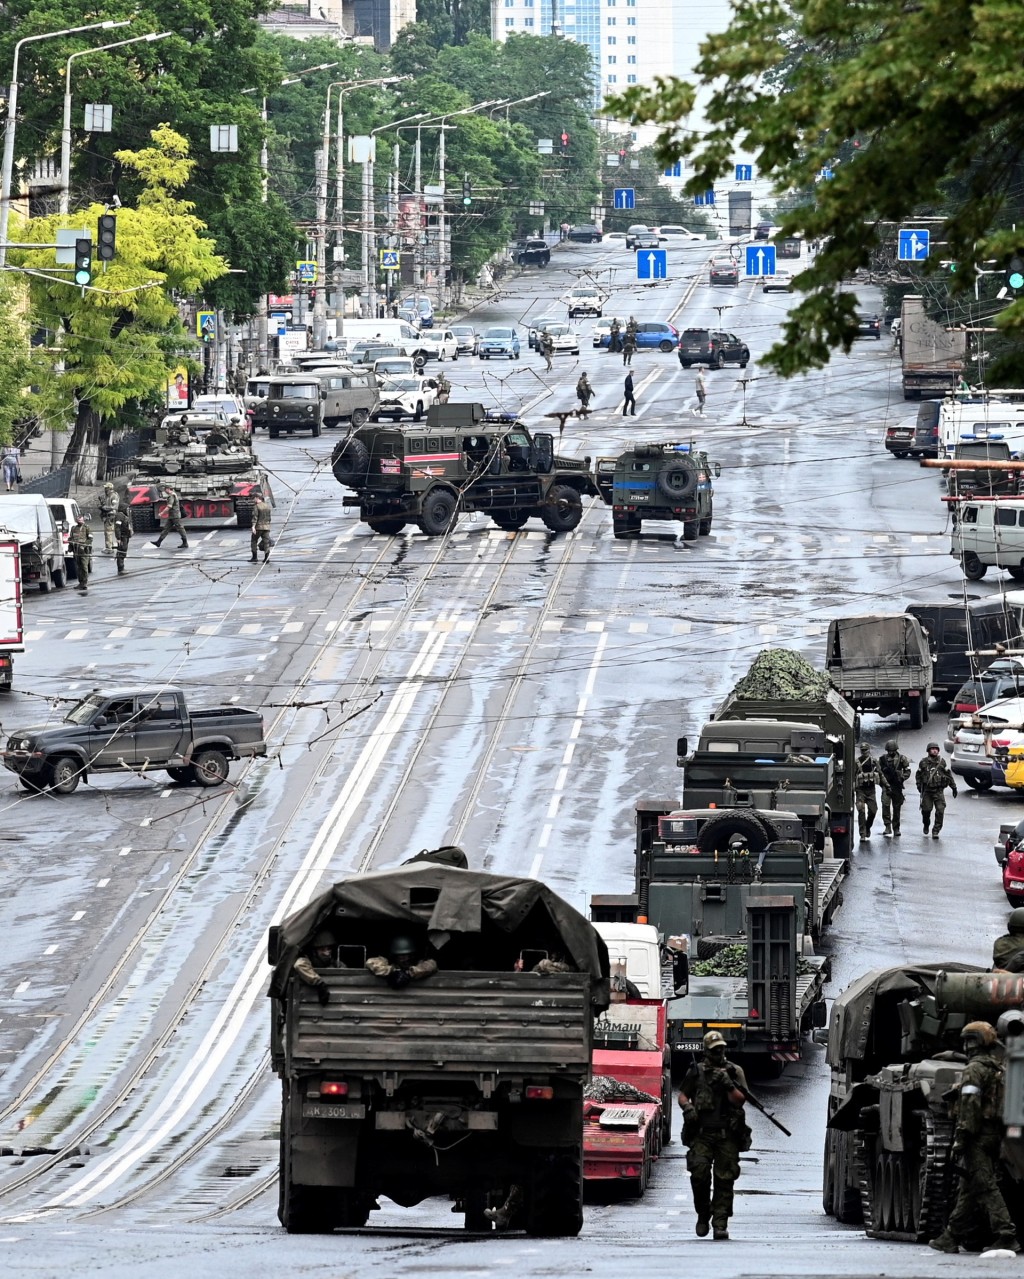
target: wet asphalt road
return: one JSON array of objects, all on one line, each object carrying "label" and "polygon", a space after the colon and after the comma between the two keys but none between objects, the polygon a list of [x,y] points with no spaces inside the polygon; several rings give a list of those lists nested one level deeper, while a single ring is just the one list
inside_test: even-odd
[{"label": "wet asphalt road", "polygon": [[[515,536],[466,516],[449,539],[374,536],[343,509],[327,463],[333,439],[259,439],[258,451],[276,479],[275,550],[267,567],[248,564],[248,533],[226,527],[199,533],[192,553],[157,550],[136,537],[126,578],[100,555],[91,593],[28,598],[29,645],[3,713],[3,731],[59,713],[56,699],[109,683],[180,683],[197,702],[263,707],[271,757],[232,774],[232,787],[206,794],[135,776],[101,777],[71,797],[32,796],[3,783],[0,1028],[0,1149],[0,1235],[12,1275],[179,1273],[328,1275],[649,1273],[675,1276],[692,1266],[726,1274],[976,1274],[979,1262],[869,1241],[821,1216],[819,1185],[827,1079],[820,1048],[761,1089],[795,1135],[789,1142],[756,1116],[730,1245],[695,1240],[681,1147],[669,1147],[644,1202],[592,1207],[578,1241],[436,1236],[453,1221],[444,1202],[374,1214],[375,1225],[413,1231],[342,1239],[286,1237],[275,1222],[277,1083],[266,1067],[265,928],[334,878],[456,839],[483,868],[539,876],[584,910],[590,894],[631,887],[632,807],[637,798],[679,794],[674,739],[695,730],[761,647],[784,644],[821,663],[828,619],[960,594],[935,475],[884,454],[883,425],[906,415],[889,341],[861,343],[823,372],[785,385],[756,367],[791,300],[749,284],[712,290],[703,280],[708,248],[671,249],[669,284],[638,290],[622,247],[560,250],[549,271],[522,274],[473,319],[524,323],[524,359],[508,366],[463,359],[447,368],[454,396],[517,408],[537,428],[544,413],[573,406],[575,378],[586,368],[597,392],[593,417],[567,425],[562,452],[614,456],[628,440],[694,438],[722,464],[712,536],[687,545],[674,525],[649,524],[639,541],[615,542],[607,508],[592,504],[574,534],[555,538],[535,522]],[[960,793],[939,842],[921,839],[909,809],[900,843],[876,837],[856,849],[843,907],[828,937],[836,991],[867,967],[910,960],[985,960],[1006,913],[991,847],[998,826],[1019,808],[1012,795]],[[659,352],[635,356],[638,417],[621,418],[621,358],[594,352],[583,320],[581,357],[558,356],[552,375],[525,346],[525,325],[580,279],[614,291],[606,312],[689,325],[717,323],[744,336],[754,353],[744,394],[736,369],[710,373],[707,417],[694,417],[693,375]],[[915,762],[943,720],[898,737]],[[895,726],[867,716],[864,736],[878,748]]]}]

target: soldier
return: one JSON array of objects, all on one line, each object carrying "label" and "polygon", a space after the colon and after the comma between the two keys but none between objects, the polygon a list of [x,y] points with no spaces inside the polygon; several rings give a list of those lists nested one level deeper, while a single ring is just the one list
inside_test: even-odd
[{"label": "soldier", "polygon": [[175,490],[171,486],[166,486],[163,491],[167,509],[162,529],[159,536],[152,544],[159,547],[166,536],[171,532],[177,532],[181,538],[181,548],[188,548],[189,544],[181,518],[180,500]]},{"label": "soldier", "polygon": [[862,842],[870,840],[871,830],[877,811],[876,788],[880,779],[878,764],[871,756],[868,743],[861,743],[859,756],[855,765],[855,790],[860,839]]},{"label": "soldier", "polygon": [[697,1219],[696,1234],[704,1238],[712,1225],[714,1240],[728,1240],[728,1223],[733,1211],[733,1186],[740,1173],[740,1152],[750,1149],[750,1133],[745,1121],[743,1089],[747,1087],[745,1075],[739,1066],[726,1060],[726,1043],[719,1031],[709,1031],[703,1038],[704,1060],[690,1066],[683,1080],[678,1098],[684,1117],[683,1143],[688,1147],[687,1161]]},{"label": "soldier", "polygon": [[402,989],[413,981],[431,977],[438,969],[435,961],[428,958],[416,960],[418,948],[414,940],[406,935],[394,938],[389,948],[388,957],[378,956],[367,959],[365,966],[372,974],[384,978],[393,989]]},{"label": "soldier", "polygon": [[116,515],[120,505],[119,498],[112,482],[107,481],[99,500],[99,511],[102,519],[106,554],[110,555],[114,553],[115,546],[114,525]]},{"label": "soldier", "polygon": [[638,324],[633,315],[630,315],[626,327],[626,337],[632,337],[635,343],[637,332],[638,334]]},{"label": "soldier", "polygon": [[77,580],[77,590],[83,593],[87,593],[89,575],[91,568],[92,536],[91,531],[85,521],[84,516],[79,515],[74,526],[69,535],[69,547],[72,552],[75,564]]},{"label": "soldier", "polygon": [[590,402],[594,394],[594,390],[588,379],[586,372],[581,374],[575,390],[582,409],[587,410]]},{"label": "soldier", "polygon": [[993,945],[993,956],[992,965],[993,969],[1010,972],[1024,971],[1024,907],[1018,907],[1010,912],[1007,921],[1007,933],[998,938]]},{"label": "soldier", "polygon": [[257,562],[257,547],[262,550],[264,563],[268,561],[271,547],[270,533],[272,516],[271,507],[264,496],[259,496],[253,508],[253,520],[251,534],[251,562]]},{"label": "soldier", "polygon": [[695,412],[703,417],[706,398],[706,384],[704,376],[704,367],[698,364],[695,382],[695,388],[698,401],[698,408]]},{"label": "soldier", "polygon": [[116,543],[116,563],[118,575],[123,575],[125,571],[125,559],[130,540],[134,531],[130,508],[126,507],[119,507],[114,522],[114,532]]},{"label": "soldier", "polygon": [[624,400],[622,414],[624,417],[628,414],[636,416],[636,405],[632,373],[630,370],[627,374],[624,380]]},{"label": "soldier", "polygon": [[958,793],[956,783],[945,761],[941,756],[939,744],[932,742],[927,745],[927,754],[919,763],[915,777],[916,785],[921,797],[920,803],[924,835],[928,834],[933,811],[934,815],[932,838],[938,840],[942,826],[946,804],[943,791],[948,787],[955,799]]},{"label": "soldier", "polygon": [[553,359],[554,347],[553,338],[545,331],[541,333],[539,340],[539,350],[546,362],[546,371],[551,371],[553,364]]},{"label": "soldier", "polygon": [[627,329],[626,335],[624,339],[622,347],[623,357],[623,366],[631,365],[633,355],[637,348],[635,332]]},{"label": "soldier", "polygon": [[622,345],[622,334],[620,322],[617,318],[614,318],[611,324],[609,336],[609,352],[614,353],[621,351]]},{"label": "soldier", "polygon": [[299,957],[294,964],[294,970],[303,982],[313,987],[321,1005],[326,1005],[330,998],[329,988],[323,978],[317,970],[338,967],[334,953],[335,939],[328,930],[320,930],[314,936],[306,954]]},{"label": "soldier", "polygon": [[438,403],[443,404],[448,403],[452,387],[450,382],[441,371],[436,380],[436,398]]},{"label": "soldier", "polygon": [[889,739],[885,745],[885,751],[878,761],[878,768],[882,790],[881,807],[883,822],[883,835],[899,837],[901,833],[900,827],[901,811],[905,796],[904,791],[904,784],[911,774],[911,766],[906,756],[900,753],[896,739]]},{"label": "soldier", "polygon": [[998,1163],[1003,1133],[1002,1123],[1004,1068],[993,1052],[997,1037],[994,1028],[988,1022],[974,1021],[964,1026],[960,1038],[969,1061],[959,1084],[953,1147],[953,1159],[961,1174],[956,1202],[945,1229],[928,1244],[931,1248],[948,1253],[958,1253],[961,1242],[972,1235],[975,1221],[988,1224],[989,1247],[1020,1252],[1014,1226],[999,1186]]}]

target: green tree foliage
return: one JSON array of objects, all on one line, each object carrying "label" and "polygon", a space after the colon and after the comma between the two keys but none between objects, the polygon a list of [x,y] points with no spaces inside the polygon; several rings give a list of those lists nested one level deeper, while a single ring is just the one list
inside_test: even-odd
[{"label": "green tree foliage", "polygon": [[[152,132],[152,145],[137,152],[118,151],[116,160],[130,174],[138,190],[135,207],[123,207],[117,212],[116,256],[104,271],[94,259],[93,286],[83,290],[57,276],[53,249],[16,251],[12,256],[15,264],[43,274],[30,275],[31,320],[52,334],[53,356],[63,362],[63,371],[50,375],[41,391],[45,416],[56,422],[75,416],[75,427],[65,460],[75,464],[80,481],[90,482],[102,473],[113,418],[127,403],[162,396],[169,374],[188,345],[173,296],[198,296],[227,271],[192,204],[179,197],[191,178],[194,165],[185,139],[165,124]],[[95,205],[69,216],[34,219],[27,226],[26,239],[53,244],[57,228],[94,225],[104,206]]]},{"label": "green tree foliage", "polygon": [[464,44],[471,35],[490,36],[490,0],[417,0],[417,25],[421,25],[435,48],[441,49],[447,46]]},{"label": "green tree foliage", "polygon": [[12,437],[12,428],[15,423],[31,415],[34,410],[25,394],[27,387],[32,379],[30,353],[25,313],[27,289],[22,281],[18,280],[11,274],[0,275],[0,443],[8,443]]},{"label": "green tree foliage", "polygon": [[[263,89],[280,79],[280,62],[257,41],[256,17],[267,8],[263,0],[111,0],[101,8],[103,18],[132,18],[130,27],[29,44],[21,53],[17,158],[30,161],[58,153],[66,54],[147,32],[173,31],[169,38],[92,55],[72,63],[72,208],[109,200],[114,193],[130,205],[138,188],[133,172],[123,172],[117,152],[146,146],[152,130],[167,120],[188,140],[194,161],[187,194],[224,255],[243,256],[238,226],[241,207],[261,203],[260,152],[262,133],[258,93],[243,94],[244,89]],[[273,199],[261,215],[245,218],[244,268],[252,273],[235,277],[218,298],[240,315],[251,314],[266,288],[283,285],[293,255],[294,231],[281,204]],[[65,28],[90,21],[83,11],[64,0],[1,0],[0,66],[10,66],[14,42],[25,35]],[[107,103],[113,107],[113,133],[85,134],[81,128],[85,102]],[[214,124],[237,124],[239,136],[238,153],[212,154],[208,128]]]},{"label": "green tree foliage", "polygon": [[[704,42],[695,85],[671,79],[628,91],[607,105],[611,114],[663,126],[656,150],[663,161],[692,155],[696,174],[688,188],[695,193],[730,173],[737,148],[755,155],[760,173],[772,177],[779,192],[813,189],[817,198],[786,213],[782,228],[822,242],[822,250],[797,283],[806,295],[784,325],[784,339],[768,353],[767,361],[786,375],[825,365],[833,349],[851,346],[857,297],[841,285],[887,241],[893,242],[896,226],[928,211],[945,217],[932,238],[946,242],[941,254],[965,264],[956,277],[959,288],[972,284],[973,263],[1024,251],[1024,232],[1008,230],[1007,204],[1019,198],[1019,169],[1024,130],[1020,106],[1024,69],[1018,45],[1019,6],[1003,0],[922,0],[894,6],[889,0],[736,0],[729,28]],[[696,135],[685,128],[698,91],[704,92],[708,132]],[[1001,311],[997,323],[1012,331],[1024,327],[1023,300]],[[818,180],[825,167],[835,172],[832,181]]]}]

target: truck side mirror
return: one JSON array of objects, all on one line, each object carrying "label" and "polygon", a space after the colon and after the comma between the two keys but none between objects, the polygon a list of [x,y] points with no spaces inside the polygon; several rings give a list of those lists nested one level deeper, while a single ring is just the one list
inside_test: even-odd
[{"label": "truck side mirror", "polygon": [[721,475],[721,464],[717,462],[713,463],[713,471],[716,478],[719,478]]},{"label": "truck side mirror", "polygon": [[677,763],[681,766],[683,759],[688,753],[688,739],[684,736],[677,738]]},{"label": "truck side mirror", "polygon": [[268,943],[267,956],[269,965],[276,965],[278,961],[280,953],[280,925],[271,925],[268,931]]}]

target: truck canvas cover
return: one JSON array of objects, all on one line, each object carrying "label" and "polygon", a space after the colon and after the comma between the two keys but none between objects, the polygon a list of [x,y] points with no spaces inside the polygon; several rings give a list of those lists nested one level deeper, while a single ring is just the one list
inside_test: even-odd
[{"label": "truck canvas cover", "polygon": [[922,649],[919,626],[916,619],[905,614],[890,614],[837,619],[830,623],[829,646],[829,662],[841,665],[845,673],[861,669],[875,671],[885,667],[901,668],[909,664],[924,664],[930,662],[930,654],[926,643]]},{"label": "truck canvas cover", "polygon": [[482,961],[470,966],[479,971],[510,971],[520,950],[546,943],[546,949],[560,950],[579,971],[591,974],[591,1000],[595,1013],[605,1010],[610,1000],[608,950],[591,923],[539,881],[422,862],[342,880],[281,923],[278,931],[277,954],[270,990],[271,997],[282,997],[295,959],[321,926],[329,922],[343,941],[346,922],[363,936],[367,924],[381,924],[381,945],[403,926],[426,930],[428,940],[437,953],[439,968],[445,969],[445,948],[451,943],[472,940]]}]

